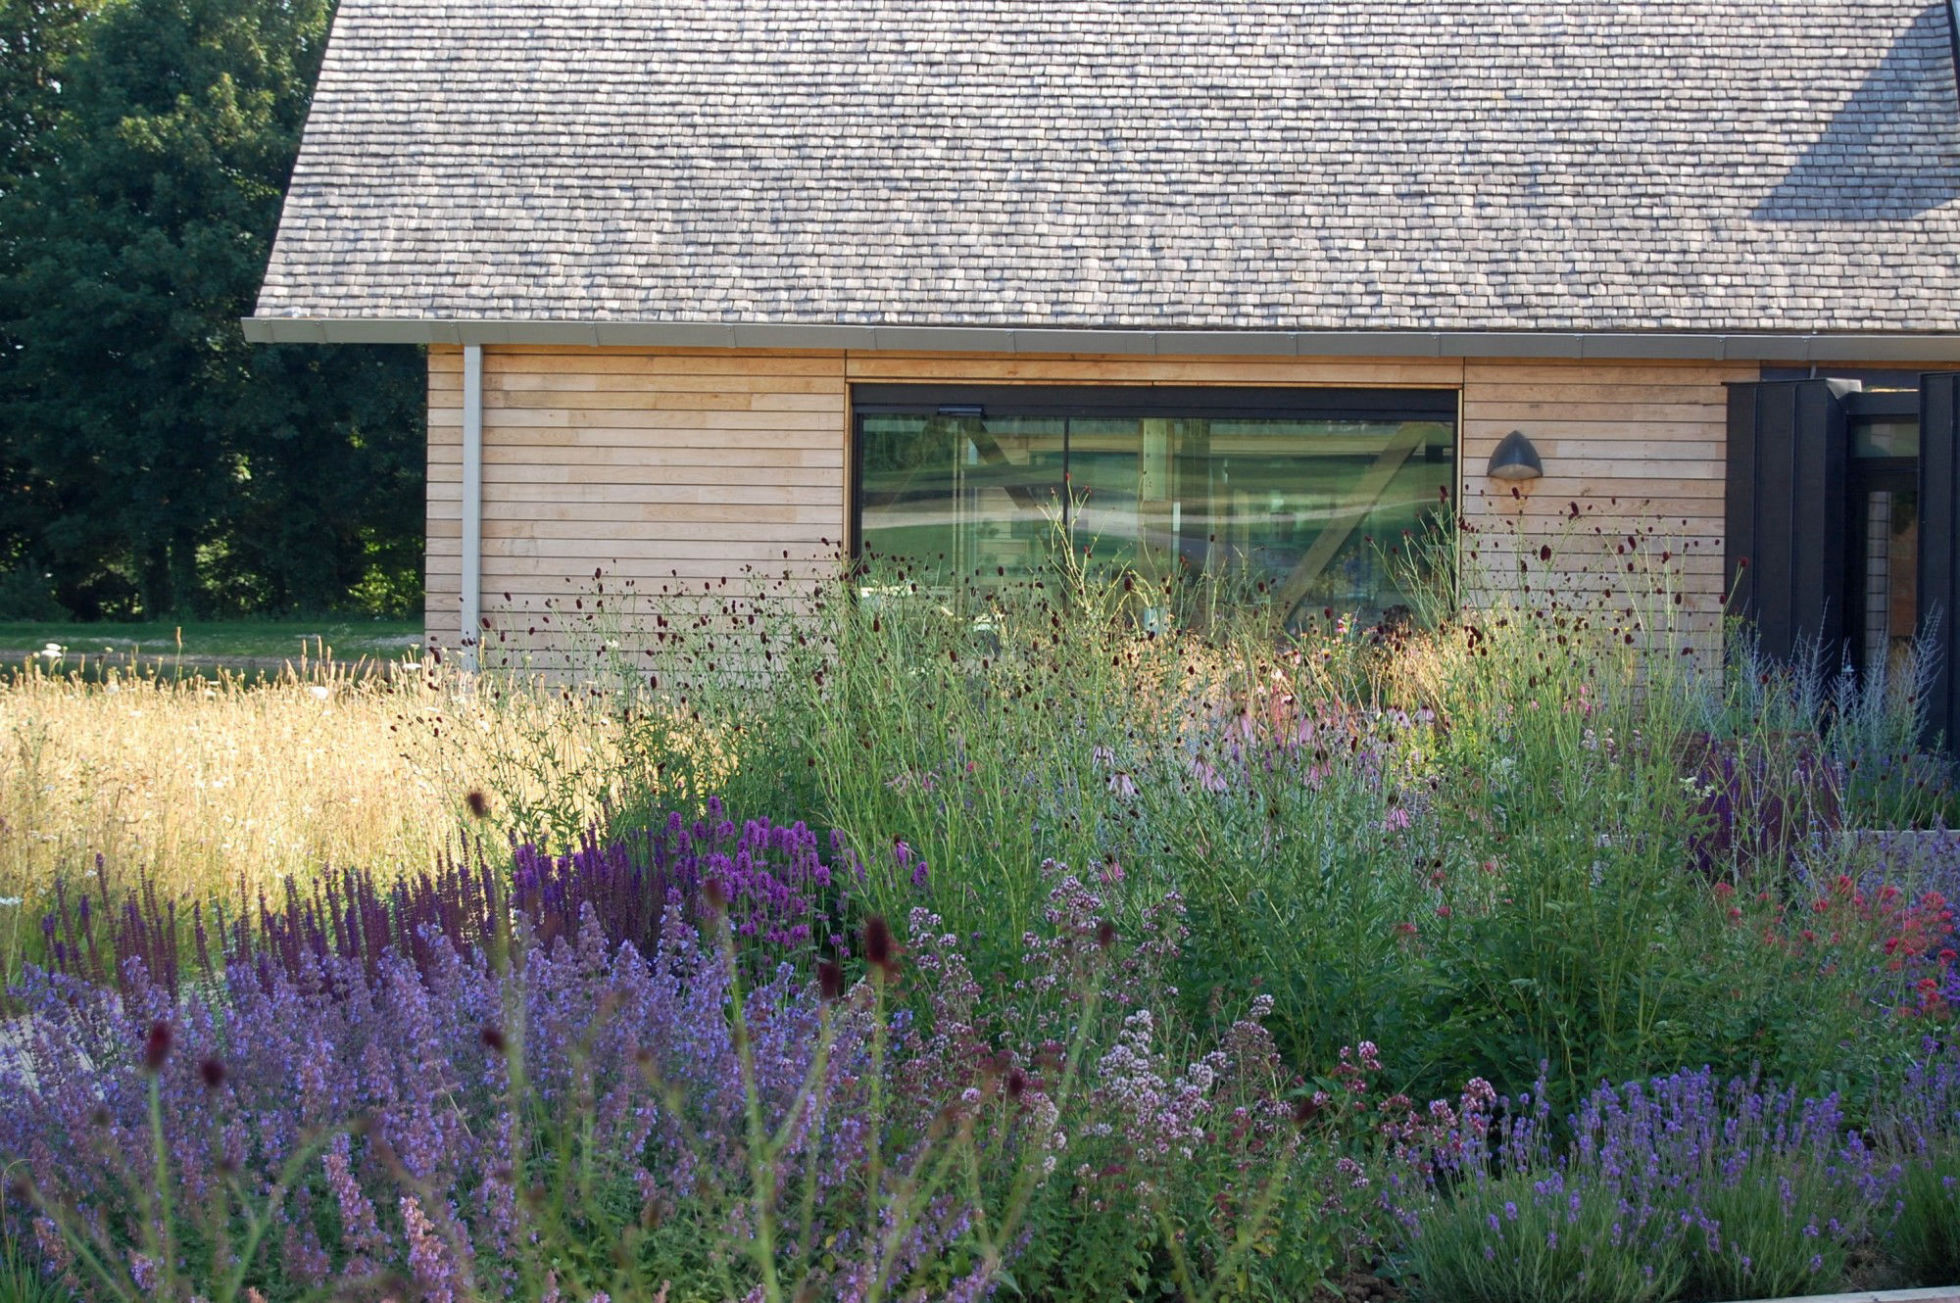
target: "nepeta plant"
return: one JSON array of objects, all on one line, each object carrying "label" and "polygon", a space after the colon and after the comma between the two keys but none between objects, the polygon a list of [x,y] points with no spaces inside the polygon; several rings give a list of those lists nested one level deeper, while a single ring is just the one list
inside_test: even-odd
[{"label": "nepeta plant", "polygon": [[0,1121],[0,1161],[15,1165],[6,1216],[34,1237],[50,1267],[86,1298],[374,1296],[403,1290],[423,1298],[649,1296],[860,1299],[988,1296],[1012,1269],[1024,1292],[1075,1297],[1047,1235],[1099,1205],[1097,1220],[1140,1253],[1106,1293],[1123,1297],[1141,1274],[1196,1300],[1248,1272],[1311,1283],[1329,1264],[1269,1253],[1268,1229],[1309,1187],[1320,1132],[1301,1133],[1258,1005],[1206,1048],[1160,1006],[1181,931],[1174,901],[1128,941],[1082,883],[1056,869],[1043,925],[1028,934],[1023,985],[1007,998],[982,1001],[954,937],[922,910],[900,934],[873,918],[856,941],[856,981],[832,958],[810,971],[782,962],[753,981],[735,895],[719,876],[702,882],[699,929],[672,892],[651,951],[611,939],[588,899],[573,930],[548,940],[520,910],[506,932],[470,946],[425,923],[419,951],[370,956],[304,947],[287,963],[241,964],[171,989],[130,958],[117,988],[34,970],[19,994],[31,1011],[22,1054],[0,1068],[12,1105]]}]

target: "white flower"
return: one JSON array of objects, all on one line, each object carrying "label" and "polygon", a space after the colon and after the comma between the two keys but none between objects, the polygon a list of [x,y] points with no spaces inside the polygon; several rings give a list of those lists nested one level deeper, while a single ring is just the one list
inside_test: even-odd
[{"label": "white flower", "polygon": [[20,896],[6,896],[0,898],[0,907],[16,907],[23,904],[23,898]]},{"label": "white flower", "polygon": [[327,700],[330,695],[330,689],[324,685],[311,685],[308,690],[313,697],[320,700]]},{"label": "white flower", "polygon": [[49,641],[44,647],[39,655],[51,661],[61,659],[65,654],[66,648],[57,642]]}]

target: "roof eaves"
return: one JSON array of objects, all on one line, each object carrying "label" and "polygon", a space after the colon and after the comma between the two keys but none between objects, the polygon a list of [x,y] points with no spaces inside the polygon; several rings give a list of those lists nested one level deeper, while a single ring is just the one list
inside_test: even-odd
[{"label": "roof eaves", "polygon": [[245,337],[253,343],[357,343],[628,346],[635,347],[791,349],[1183,356],[1558,358],[1598,360],[1858,361],[1960,363],[1960,333],[1464,331],[1258,331],[1126,330],[757,323],[603,322],[389,318],[250,317],[243,320]]}]

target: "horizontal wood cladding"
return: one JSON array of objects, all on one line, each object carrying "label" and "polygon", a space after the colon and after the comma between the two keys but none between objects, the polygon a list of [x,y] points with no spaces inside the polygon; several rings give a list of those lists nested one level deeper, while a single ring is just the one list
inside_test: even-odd
[{"label": "horizontal wood cladding", "polygon": [[[1710,666],[1720,662],[1726,437],[1726,382],[1755,379],[1758,368],[1745,364],[1669,363],[1609,364],[1536,360],[1466,362],[1460,452],[1466,524],[1465,597],[1488,601],[1500,595],[1531,609],[1572,609],[1661,630]],[[1515,428],[1532,440],[1544,462],[1545,476],[1513,490],[1483,474],[1498,441]]]},{"label": "horizontal wood cladding", "polygon": [[[1757,378],[1755,365],[1714,362],[1214,357],[1122,357],[486,346],[484,429],[484,612],[498,621],[590,587],[595,568],[644,594],[664,582],[697,591],[739,581],[746,567],[777,577],[821,574],[845,536],[849,498],[849,394],[852,383],[1433,387],[1461,393],[1458,501],[1475,561],[1468,569],[1497,591],[1619,611],[1641,584],[1674,612],[1675,629],[1698,653],[1719,651],[1727,383]],[[462,350],[443,345],[429,349],[428,623],[433,636],[454,641],[460,604]],[[1496,443],[1514,428],[1532,439],[1546,475],[1514,492],[1483,474]]]},{"label": "horizontal wood cladding", "polygon": [[[845,532],[848,396],[841,353],[752,353],[541,347],[484,348],[482,614],[500,635],[521,627],[524,656],[563,657],[551,644],[568,620],[538,624],[547,607],[592,600],[603,583],[615,608],[626,611],[663,586],[695,590],[744,583],[748,572],[805,585],[830,569]],[[432,540],[440,529],[461,536],[462,349],[430,349],[429,514]],[[427,617],[431,636],[452,644],[460,635],[460,548],[430,549]]]}]

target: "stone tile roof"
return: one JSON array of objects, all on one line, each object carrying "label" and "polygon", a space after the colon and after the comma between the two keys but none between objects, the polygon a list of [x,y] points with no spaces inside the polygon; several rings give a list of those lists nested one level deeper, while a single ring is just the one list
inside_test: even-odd
[{"label": "stone tile roof", "polygon": [[259,316],[1064,326],[1152,329],[1960,331],[1960,113],[1946,0],[695,0],[342,0],[258,311]]}]

